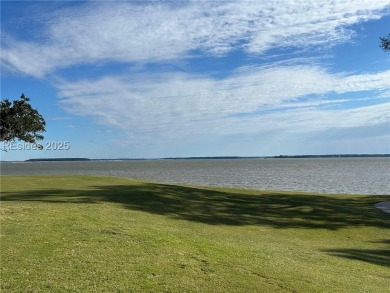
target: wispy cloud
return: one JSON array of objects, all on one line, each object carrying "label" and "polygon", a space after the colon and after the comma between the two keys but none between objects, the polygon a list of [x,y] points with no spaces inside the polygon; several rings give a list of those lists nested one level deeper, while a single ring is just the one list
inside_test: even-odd
[{"label": "wispy cloud", "polygon": [[70,120],[73,118],[69,116],[50,116],[46,118],[48,119],[46,120],[57,121],[66,120]]},{"label": "wispy cloud", "polygon": [[51,19],[46,18],[44,24],[37,22],[41,29],[35,40],[26,41],[11,37],[4,32],[1,59],[3,67],[37,77],[42,77],[59,69],[78,64],[90,64],[96,61],[127,62],[152,62],[197,57],[204,54],[214,56],[220,56],[236,50],[242,50],[249,54],[261,54],[273,48],[293,47],[302,48],[317,46],[330,46],[350,40],[355,34],[351,26],[367,20],[377,19],[385,14],[386,0],[365,1],[361,0],[327,1],[308,0],[287,2],[283,1],[207,1],[165,2],[161,4],[147,4],[140,2],[94,2],[56,12]]},{"label": "wispy cloud", "polygon": [[[83,116],[93,116],[100,124],[110,125],[129,133],[141,133],[145,136],[158,135],[162,137],[199,135],[205,132],[219,134],[231,134],[267,131],[299,131],[308,132],[324,130],[332,128],[344,128],[380,124],[390,120],[387,100],[380,97],[381,93],[389,90],[390,71],[369,74],[355,75],[344,73],[332,73],[318,66],[296,65],[290,66],[247,68],[239,70],[227,78],[220,79],[181,73],[168,73],[145,78],[144,74],[128,76],[114,76],[93,80],[71,82],[63,80],[57,84],[61,98],[61,104],[68,112]],[[354,109],[343,109],[337,106],[341,103],[354,104],[363,98],[343,97],[342,95],[367,92],[368,97],[363,99],[376,101],[373,106],[354,105]]]}]

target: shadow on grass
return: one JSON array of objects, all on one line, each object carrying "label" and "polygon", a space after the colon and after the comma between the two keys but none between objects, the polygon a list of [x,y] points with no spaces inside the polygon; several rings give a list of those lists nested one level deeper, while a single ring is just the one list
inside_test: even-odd
[{"label": "shadow on grass", "polygon": [[215,225],[265,225],[277,228],[320,228],[333,230],[351,226],[368,226],[388,228],[390,216],[374,208],[375,198],[385,200],[386,196],[372,196],[347,198],[296,193],[292,194],[273,192],[260,192],[251,194],[243,191],[221,191],[163,184],[137,183],[138,184],[117,185],[88,186],[89,190],[61,189],[47,189],[31,190],[23,192],[2,192],[2,201],[37,201],[65,203],[93,203],[106,202],[117,203],[128,209],[138,210],[179,219]]},{"label": "shadow on grass", "polygon": [[390,240],[382,240],[375,243],[381,243],[386,244],[387,247],[384,249],[351,249],[349,248],[339,249],[323,250],[330,255],[356,260],[367,262],[384,266],[390,267]]}]

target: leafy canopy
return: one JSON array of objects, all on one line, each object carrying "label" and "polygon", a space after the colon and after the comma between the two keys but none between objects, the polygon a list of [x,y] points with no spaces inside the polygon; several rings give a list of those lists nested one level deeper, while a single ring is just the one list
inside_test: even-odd
[{"label": "leafy canopy", "polygon": [[390,52],[390,34],[389,34],[385,37],[380,37],[380,46],[384,51],[389,52]]},{"label": "leafy canopy", "polygon": [[34,110],[29,103],[29,99],[23,93],[19,100],[10,101],[7,99],[1,100],[1,104],[0,109],[1,109],[0,140],[2,142],[8,142],[16,140],[21,140],[26,142],[35,144],[37,140],[41,140],[45,137],[39,132],[44,132],[46,123],[44,119],[35,108]]}]

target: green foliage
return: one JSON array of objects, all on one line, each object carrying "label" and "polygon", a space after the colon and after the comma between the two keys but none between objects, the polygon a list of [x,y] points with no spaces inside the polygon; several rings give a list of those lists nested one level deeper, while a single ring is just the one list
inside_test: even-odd
[{"label": "green foliage", "polygon": [[384,51],[389,52],[390,52],[390,34],[389,34],[385,37],[380,37],[380,46]]},{"label": "green foliage", "polygon": [[4,142],[8,142],[16,140],[21,140],[26,142],[35,144],[37,140],[41,140],[45,137],[39,132],[44,132],[46,123],[44,119],[35,108],[34,110],[29,103],[29,99],[23,93],[19,100],[10,101],[7,99],[1,100],[1,113],[0,136],[0,141]]}]

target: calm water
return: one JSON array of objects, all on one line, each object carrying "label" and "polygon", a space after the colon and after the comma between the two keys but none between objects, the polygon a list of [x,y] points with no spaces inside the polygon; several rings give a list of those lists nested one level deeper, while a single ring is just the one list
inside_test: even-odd
[{"label": "calm water", "polygon": [[155,160],[133,161],[96,161],[74,162],[19,162],[15,163],[7,162],[1,163],[1,174],[6,175],[29,174],[87,174],[116,176],[143,179],[161,182],[194,184],[216,186],[224,186],[257,189],[284,190],[293,190],[330,193],[390,194],[390,158],[321,158],[319,159],[254,159],[198,160]]}]

